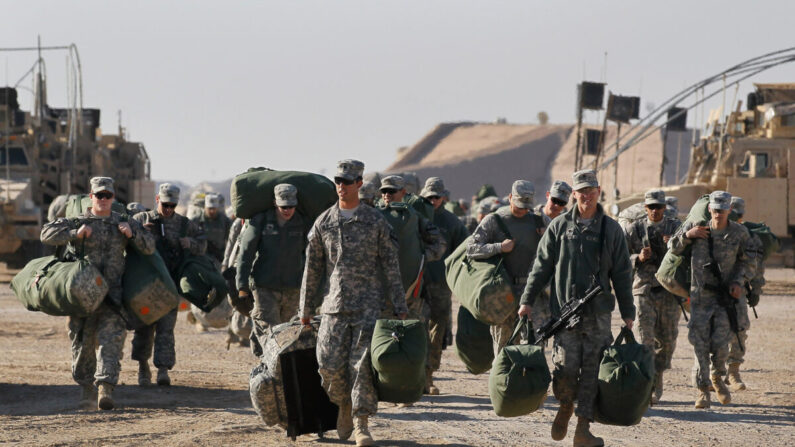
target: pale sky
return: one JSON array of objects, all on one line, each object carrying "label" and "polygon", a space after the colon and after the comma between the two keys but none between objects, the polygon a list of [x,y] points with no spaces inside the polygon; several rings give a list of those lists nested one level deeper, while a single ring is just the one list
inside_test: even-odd
[{"label": "pale sky", "polygon": [[[535,123],[538,111],[546,110],[552,123],[572,123],[575,119],[575,85],[582,80],[605,81],[615,94],[641,95],[641,116],[648,102],[659,103],[690,84],[754,56],[795,45],[793,1],[468,1],[197,1],[6,1],[2,2],[3,24],[0,28],[0,47],[34,46],[39,34],[43,45],[77,44],[82,59],[85,107],[102,108],[102,126],[107,133],[115,133],[118,109],[133,140],[144,142],[152,161],[152,178],[181,180],[193,184],[203,180],[222,180],[253,166],[331,172],[339,158],[358,158],[366,163],[366,171],[383,169],[393,161],[398,147],[412,145],[439,122],[468,120],[492,121],[501,116],[514,123]],[[66,106],[65,53],[47,53],[50,105]],[[0,84],[14,83],[36,61],[33,53],[0,53]],[[795,82],[795,65],[789,64],[757,76],[755,82]],[[20,91],[23,108],[30,108],[31,94]],[[744,99],[752,86],[743,84],[738,97]]]}]

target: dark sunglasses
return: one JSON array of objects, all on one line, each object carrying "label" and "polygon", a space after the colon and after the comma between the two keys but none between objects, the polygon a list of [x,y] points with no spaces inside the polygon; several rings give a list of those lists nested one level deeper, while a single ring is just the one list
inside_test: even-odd
[{"label": "dark sunglasses", "polygon": [[427,199],[432,201],[437,200],[441,198],[440,196],[430,196],[428,197],[427,198]]},{"label": "dark sunglasses", "polygon": [[389,195],[393,195],[397,193],[397,190],[395,189],[382,189],[381,192],[382,194]]},{"label": "dark sunglasses", "polygon": [[559,199],[554,198],[550,198],[551,202],[556,205],[562,207],[566,206],[567,202]]},{"label": "dark sunglasses", "polygon": [[349,186],[355,183],[355,181],[339,177],[335,177],[334,179],[334,183],[338,185],[342,184],[343,185]]},{"label": "dark sunglasses", "polygon": [[111,193],[107,192],[98,192],[100,193],[95,193],[94,196],[98,198],[97,199],[105,200],[109,200],[113,198],[115,196]]},{"label": "dark sunglasses", "polygon": [[665,209],[666,207],[666,205],[658,204],[654,204],[650,205],[646,205],[648,209],[657,210]]},{"label": "dark sunglasses", "polygon": [[279,206],[277,207],[283,210],[290,210],[296,208],[295,206]]},{"label": "dark sunglasses", "polygon": [[165,209],[172,209],[176,208],[177,204],[175,203],[163,203],[161,202],[162,207]]}]

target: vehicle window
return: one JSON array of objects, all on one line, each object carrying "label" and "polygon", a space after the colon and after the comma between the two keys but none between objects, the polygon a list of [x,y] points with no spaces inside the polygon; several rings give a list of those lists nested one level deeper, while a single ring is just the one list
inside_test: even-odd
[{"label": "vehicle window", "polygon": [[[20,166],[24,166],[28,165],[28,161],[23,148],[19,147],[9,147],[8,152],[10,155],[10,165],[12,166],[16,165]],[[6,147],[0,147],[0,166],[5,166],[7,158],[6,153]]]}]

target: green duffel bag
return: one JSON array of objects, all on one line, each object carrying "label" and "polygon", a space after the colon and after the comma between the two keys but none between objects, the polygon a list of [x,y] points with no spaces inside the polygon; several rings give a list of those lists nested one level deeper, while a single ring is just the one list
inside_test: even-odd
[{"label": "green duffel bag", "polygon": [[380,401],[399,403],[413,403],[420,399],[424,391],[426,376],[427,340],[425,325],[418,320],[394,320],[378,319],[375,325],[370,347],[370,353],[375,385]]},{"label": "green duffel bag", "polygon": [[140,254],[137,250],[128,248],[125,260],[125,270],[122,278],[123,296],[123,304],[129,313],[136,316],[144,325],[151,325],[177,307],[179,303],[180,296],[165,264],[160,255],[156,252],[150,255]]},{"label": "green duffel bag", "polygon": [[86,317],[98,308],[108,293],[109,288],[99,270],[82,257],[72,261],[63,261],[54,256],[48,256],[30,261],[12,280],[11,287],[17,297],[28,310],[44,312],[49,315],[60,316]]},{"label": "green duffel bag", "polygon": [[515,312],[517,305],[511,289],[511,281],[503,265],[503,256],[496,256],[482,260],[471,259],[467,257],[466,250],[470,240],[471,236],[462,243],[445,259],[446,275],[447,284],[463,306],[477,319],[486,324],[495,325],[503,322],[511,313]]},{"label": "green duffel bag", "polygon": [[[546,398],[549,385],[552,379],[542,347],[532,344],[515,344],[509,343],[500,352],[494,361],[489,378],[489,394],[495,413],[502,417],[512,417],[525,415],[535,411],[539,408]],[[531,326],[527,317],[523,317],[518,323],[510,340],[514,340],[523,328],[527,330],[528,338],[532,336]]]},{"label": "green duffel bag", "polygon": [[489,325],[479,321],[464,307],[460,305],[457,317],[457,330],[455,336],[455,351],[461,361],[462,361],[469,372],[476,375],[486,372],[491,368],[494,357],[493,352],[492,339]]},{"label": "green duffel bag", "polygon": [[[87,209],[91,206],[91,198],[86,194],[77,194],[75,195],[69,195],[67,199],[65,217],[68,219],[76,218],[84,214]],[[127,214],[125,206],[121,203],[115,200],[112,202],[112,211],[116,212],[123,215]]]},{"label": "green duffel bag", "polygon": [[621,331],[612,346],[607,347],[603,353],[598,376],[598,387],[597,396],[594,408],[594,421],[604,424],[611,425],[631,426],[639,423],[646,410],[649,406],[655,377],[654,352],[644,345],[637,343],[631,330],[626,327],[622,327]]},{"label": "green duffel bag", "polygon": [[743,222],[742,224],[747,228],[752,236],[755,235],[761,240],[763,247],[762,259],[766,260],[772,253],[777,252],[780,248],[780,241],[771,230],[768,226],[763,223]]},{"label": "green duffel bag", "polygon": [[416,211],[423,217],[433,223],[434,215],[434,209],[432,204],[426,199],[418,195],[412,194],[407,194],[403,201],[412,208]]},{"label": "green duffel bag", "polygon": [[[690,293],[691,277],[691,264],[690,247],[688,246],[682,255],[675,255],[668,250],[661,263],[655,276],[662,286],[671,293],[685,298],[689,297]],[[680,235],[688,223],[708,222],[711,218],[708,207],[709,203],[709,195],[702,195],[691,208],[689,213],[685,221],[674,234],[674,236]]]},{"label": "green duffel bag", "polygon": [[324,176],[318,174],[296,171],[251,170],[235,177],[232,182],[230,190],[230,202],[236,217],[245,219],[249,219],[258,214],[274,207],[274,199],[273,190],[276,185],[283,183],[293,184],[298,189],[298,201],[297,210],[311,221],[338,201],[334,183]]},{"label": "green duffel bag", "polygon": [[178,274],[179,282],[177,286],[180,295],[203,311],[209,312],[225,298],[228,292],[228,287],[226,281],[221,274],[215,267],[212,260],[206,256],[186,256],[178,268]]}]

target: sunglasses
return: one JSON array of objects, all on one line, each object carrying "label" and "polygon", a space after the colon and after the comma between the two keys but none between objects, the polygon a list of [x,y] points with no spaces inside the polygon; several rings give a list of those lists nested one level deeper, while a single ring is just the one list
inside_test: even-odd
[{"label": "sunglasses", "polygon": [[550,198],[551,202],[556,205],[562,207],[566,206],[567,202],[559,199],[554,198]]},{"label": "sunglasses", "polygon": [[647,205],[646,204],[647,208],[654,210],[661,210],[666,208],[666,205],[657,204],[653,204],[651,205]]},{"label": "sunglasses", "polygon": [[355,183],[355,181],[340,177],[335,177],[334,179],[334,183],[338,185],[342,184],[343,185],[349,186]]},{"label": "sunglasses", "polygon": [[297,208],[294,206],[278,206],[279,209],[284,210],[291,210]]},{"label": "sunglasses", "polygon": [[440,196],[430,196],[428,197],[427,198],[427,199],[433,201],[437,200],[441,198]]},{"label": "sunglasses", "polygon": [[382,189],[381,192],[382,194],[387,195],[393,195],[397,193],[397,190],[395,189]]},{"label": "sunglasses", "polygon": [[161,203],[162,207],[165,209],[172,209],[176,208],[177,204],[175,203]]},{"label": "sunglasses", "polygon": [[100,192],[93,195],[98,199],[103,200],[109,200],[113,198],[115,196],[111,193],[107,192]]}]

